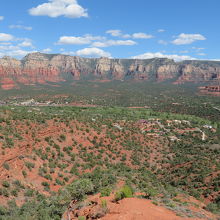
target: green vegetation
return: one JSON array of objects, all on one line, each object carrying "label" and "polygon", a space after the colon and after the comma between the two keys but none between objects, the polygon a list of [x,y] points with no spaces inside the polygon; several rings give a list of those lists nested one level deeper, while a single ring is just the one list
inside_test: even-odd
[{"label": "green vegetation", "polygon": [[214,121],[219,121],[220,117],[220,102],[219,97],[209,96],[202,96],[198,95],[198,86],[205,86],[202,84],[187,83],[183,85],[173,85],[169,82],[165,82],[159,83],[143,81],[136,82],[128,80],[124,81],[99,82],[83,81],[74,81],[74,86],[72,86],[72,81],[58,83],[59,87],[55,87],[52,82],[51,86],[45,85],[37,85],[36,87],[30,86],[21,86],[21,90],[9,90],[7,91],[1,90],[0,99],[5,100],[9,103],[17,103],[34,98],[37,102],[47,102],[61,104],[69,103],[88,104],[110,107],[115,106],[121,107],[140,106],[149,108],[155,111],[194,115]]},{"label": "green vegetation", "polygon": [[116,192],[115,197],[115,201],[118,201],[123,199],[124,198],[128,198],[132,197],[133,193],[131,188],[129,186],[125,185],[126,186],[123,186],[120,190]]},{"label": "green vegetation", "polygon": [[[100,193],[102,197],[108,196],[114,191],[116,201],[134,196],[134,192],[141,192],[141,198],[154,199],[155,204],[164,204],[171,209],[175,209],[180,202],[174,198],[179,194],[188,194],[202,200],[205,198],[213,201],[205,209],[218,213],[219,207],[220,177],[219,173],[220,167],[220,112],[212,107],[219,106],[219,100],[214,98],[194,97],[190,98],[189,92],[183,87],[177,91],[177,87],[171,85],[170,92],[164,84],[157,92],[151,92],[141,83],[134,84],[132,89],[128,90],[129,83],[115,82],[116,90],[102,99],[100,95],[105,89],[110,89],[114,86],[110,83],[105,85],[97,84],[101,88],[96,93],[89,87],[82,98],[84,103],[103,105],[98,107],[47,106],[43,107],[25,106],[0,106],[0,154],[5,159],[12,152],[12,159],[16,157],[17,163],[21,168],[16,170],[20,176],[19,180],[8,178],[1,182],[0,195],[8,202],[8,206],[0,206],[0,219],[4,220],[21,219],[60,219],[72,200],[83,201],[90,195]],[[2,164],[4,172],[9,173],[15,168],[10,160]],[[77,97],[69,96],[65,98],[59,98],[60,103],[78,101]],[[118,181],[122,181],[126,184],[122,188],[115,192]],[[107,208],[107,202],[103,200],[100,207],[105,214]],[[23,198],[25,202],[20,208],[16,204],[19,198]],[[125,108],[129,106],[147,106],[146,108],[136,109]],[[40,178],[40,183],[30,182],[31,178]],[[93,102],[87,94],[92,90]],[[83,87],[87,87],[82,82],[78,82]],[[144,96],[138,89],[146,92]],[[115,93],[120,93],[114,100]],[[59,189],[56,194],[54,188]],[[171,104],[177,102],[181,105]],[[19,152],[18,156],[13,153]],[[170,97],[171,93],[176,95]],[[152,91],[155,85],[151,86]]]}]

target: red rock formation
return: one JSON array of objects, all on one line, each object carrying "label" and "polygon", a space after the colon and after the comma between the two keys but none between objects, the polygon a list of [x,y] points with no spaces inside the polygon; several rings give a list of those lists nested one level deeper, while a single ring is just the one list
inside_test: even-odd
[{"label": "red rock formation", "polygon": [[202,61],[187,61],[176,63],[173,60],[156,58],[147,60],[123,59],[110,59],[108,58],[92,59],[62,55],[51,55],[39,53],[33,53],[28,55],[21,60],[17,60],[9,57],[3,57],[0,61],[0,86],[5,89],[10,89],[19,87],[19,84],[32,85],[39,83],[40,84],[44,84],[50,82],[57,82],[64,81],[65,76],[68,74],[72,75],[73,80],[78,80],[85,75],[90,75],[96,79],[110,79],[123,80],[129,78],[129,79],[144,80],[152,80],[160,82],[169,79],[173,79],[174,83],[195,82],[220,81],[220,62]]},{"label": "red rock formation", "polygon": [[210,92],[220,92],[220,86],[207,86],[204,88]]},{"label": "red rock formation", "polygon": [[2,88],[2,89],[6,90],[10,90],[11,89],[16,88],[16,84],[15,83],[12,79],[8,78],[2,78],[0,81]]}]

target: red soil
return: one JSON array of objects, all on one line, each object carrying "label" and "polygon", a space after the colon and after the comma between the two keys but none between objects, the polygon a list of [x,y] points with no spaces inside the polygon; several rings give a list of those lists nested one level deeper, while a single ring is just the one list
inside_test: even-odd
[{"label": "red soil", "polygon": [[187,218],[179,217],[173,212],[163,207],[157,206],[155,205],[149,200],[134,198],[127,198],[120,201],[119,204],[115,203],[111,203],[109,206],[109,214],[100,219],[107,220],[141,220],[139,219],[146,220],[180,220],[184,219],[187,220],[191,219],[192,220],[196,220],[196,218]]},{"label": "red soil", "polygon": [[[204,220],[208,218],[214,220],[218,219],[212,214],[202,209],[203,204],[195,199],[190,197],[191,198],[181,198],[181,200],[187,199],[185,200],[190,203],[195,204],[195,205],[191,205],[188,208],[196,213],[203,214],[205,218],[196,218],[182,217],[178,216],[172,211],[164,207],[160,206],[154,205],[151,200],[136,198],[127,198],[122,200],[118,202],[113,202],[114,196],[112,193],[110,197],[104,197],[100,198],[100,194],[96,194],[96,195],[89,197],[86,204],[93,204],[91,205],[85,206],[78,210],[73,210],[71,213],[65,212],[62,219],[67,220],[67,219],[74,220],[79,219],[74,216],[84,216],[88,219],[94,219],[91,217],[98,213],[102,213],[102,217],[97,218],[103,220]],[[103,212],[101,207],[102,207],[101,203],[104,199],[107,203],[107,213]],[[196,204],[198,206],[195,208]]]}]

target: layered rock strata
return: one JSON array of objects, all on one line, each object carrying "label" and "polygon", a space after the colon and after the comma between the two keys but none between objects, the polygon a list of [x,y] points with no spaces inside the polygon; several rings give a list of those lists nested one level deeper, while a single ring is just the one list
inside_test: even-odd
[{"label": "layered rock strata", "polygon": [[73,80],[77,80],[84,79],[89,76],[95,79],[107,79],[124,80],[128,79],[141,80],[150,80],[159,82],[170,79],[175,83],[196,82],[220,81],[220,62],[214,61],[190,61],[176,62],[172,60],[164,58],[158,58],[142,60],[132,59],[120,59],[98,58],[86,58],[56,54],[44,54],[36,52],[38,53],[29,54],[21,60],[19,60],[6,56],[0,59],[0,84],[3,89],[10,89],[18,87],[21,84],[30,85],[39,83],[40,84],[45,84],[49,82],[58,82],[67,80],[67,75],[72,77]]}]

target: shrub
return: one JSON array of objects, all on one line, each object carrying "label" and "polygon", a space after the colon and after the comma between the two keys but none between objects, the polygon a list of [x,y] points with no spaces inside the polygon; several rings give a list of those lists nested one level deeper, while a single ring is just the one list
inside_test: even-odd
[{"label": "shrub", "polygon": [[24,170],[22,170],[22,174],[24,177],[25,179],[27,175],[27,172]]},{"label": "shrub", "polygon": [[7,197],[9,197],[9,193],[7,189],[5,188],[1,188],[0,191],[0,195]]},{"label": "shrub", "polygon": [[55,181],[57,185],[61,185],[61,186],[65,184],[63,181],[57,178],[56,177]]},{"label": "shrub", "polygon": [[0,207],[0,216],[6,215],[7,213],[7,209],[5,207],[1,206]]},{"label": "shrub", "polygon": [[131,188],[132,187],[130,187],[126,185],[124,186],[117,192],[116,191],[115,197],[115,201],[118,201],[124,198],[129,198],[133,196],[133,192]]},{"label": "shrub", "polygon": [[111,192],[111,189],[108,187],[106,187],[102,189],[101,192],[101,197],[110,196]]},{"label": "shrub", "polygon": [[29,162],[25,162],[25,166],[31,171],[33,167],[34,169],[35,165],[36,164]]},{"label": "shrub", "polygon": [[11,195],[17,197],[18,195],[18,191],[15,189],[11,191]]},{"label": "shrub", "polygon": [[9,164],[5,163],[4,162],[3,167],[7,170],[11,169],[10,168]]},{"label": "shrub", "polygon": [[70,184],[67,188],[67,193],[69,193],[69,197],[70,195],[73,199],[82,200],[86,194],[90,194],[94,192],[94,186],[90,179],[80,179]]},{"label": "shrub", "polygon": [[43,182],[41,183],[43,187],[44,185],[45,187],[49,186],[49,183],[47,182]]},{"label": "shrub", "polygon": [[107,209],[107,201],[105,200],[101,200],[101,206],[103,209]]},{"label": "shrub", "polygon": [[3,186],[7,188],[11,187],[10,186],[9,182],[5,181],[2,182],[2,186]]},{"label": "shrub", "polygon": [[217,204],[213,203],[209,203],[206,207],[206,211],[207,210],[214,213],[218,213],[220,209],[220,208]]},{"label": "shrub", "polygon": [[144,190],[145,196],[147,199],[151,199],[151,198],[156,196],[158,193],[156,189],[155,191],[155,189],[151,187],[152,188],[148,187],[150,188],[145,188]]},{"label": "shrub", "polygon": [[66,140],[66,136],[63,134],[61,134],[60,137],[61,140],[64,141]]},{"label": "shrub", "polygon": [[23,194],[28,197],[32,197],[34,194],[34,190],[30,189],[26,190],[27,191]]}]

